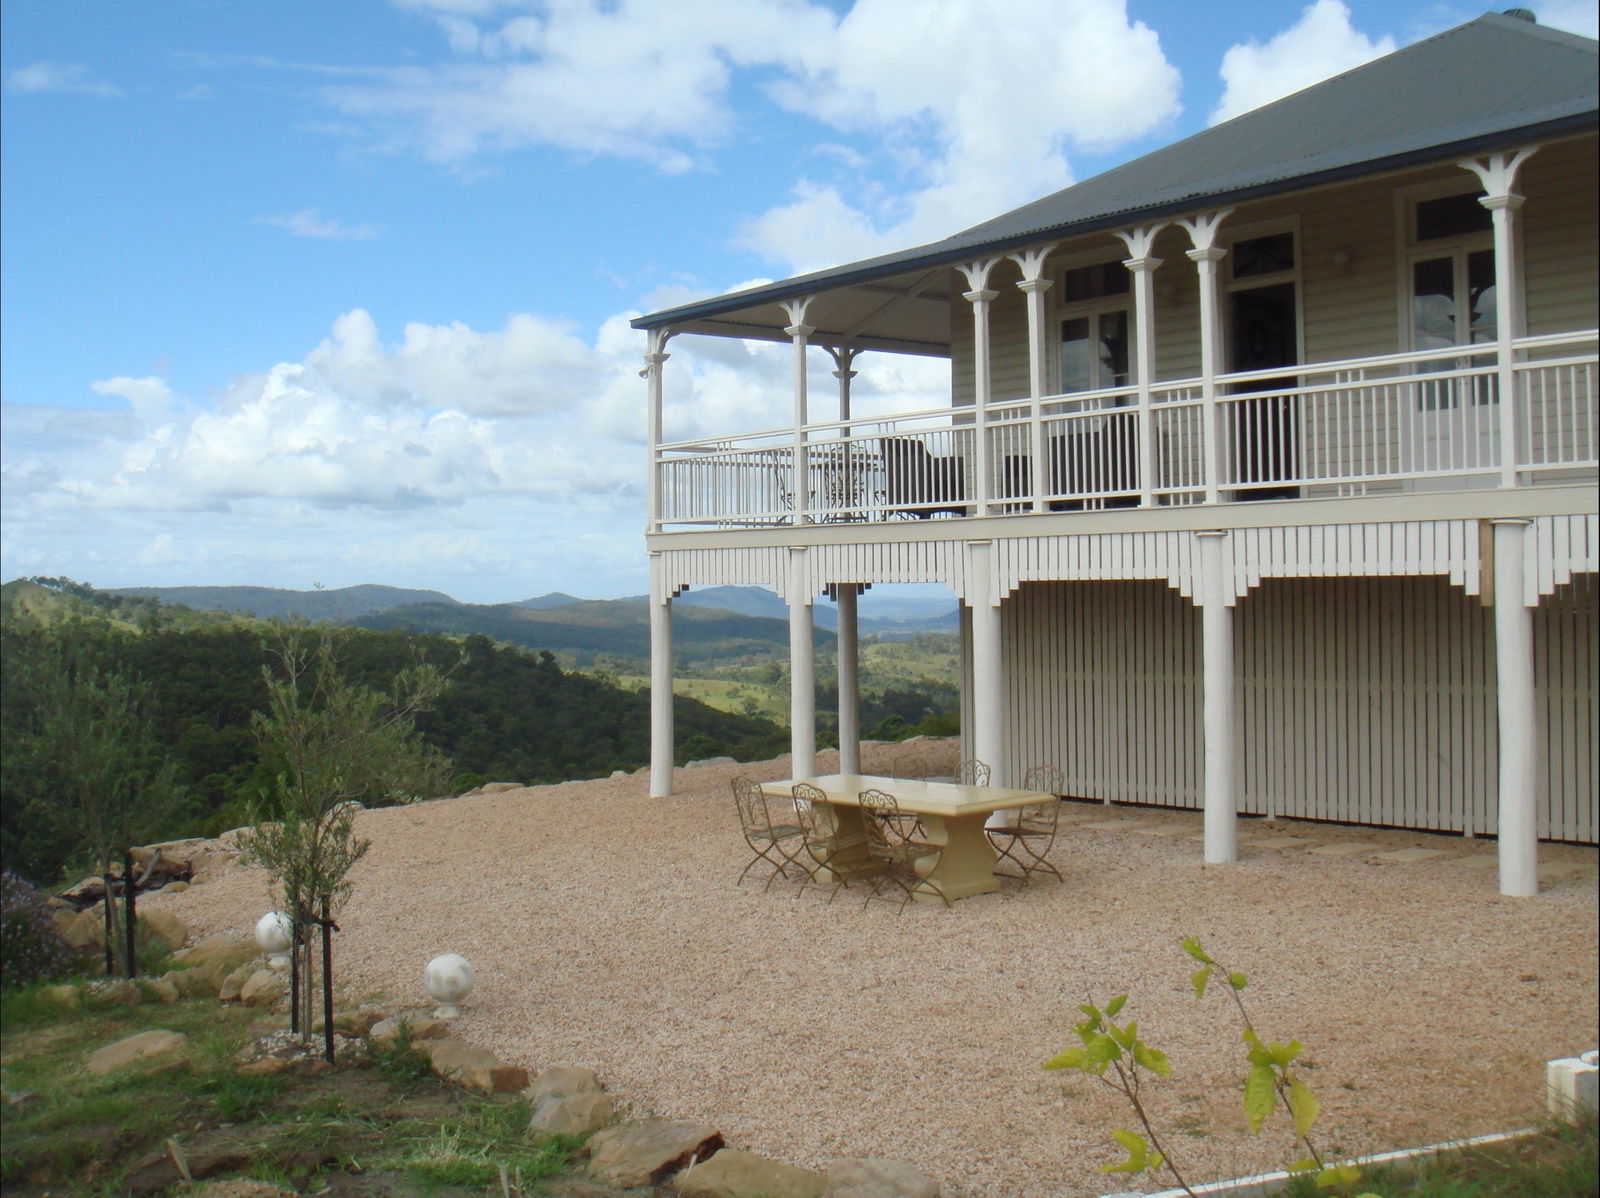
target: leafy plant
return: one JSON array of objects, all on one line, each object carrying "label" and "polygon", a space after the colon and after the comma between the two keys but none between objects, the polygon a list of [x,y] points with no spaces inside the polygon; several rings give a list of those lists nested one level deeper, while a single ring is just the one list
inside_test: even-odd
[{"label": "leafy plant", "polygon": [[61,976],[70,971],[73,963],[72,951],[57,931],[46,905],[31,885],[7,870],[0,878],[0,987],[13,989]]},{"label": "leafy plant", "polygon": [[[1197,1001],[1203,998],[1214,976],[1220,975],[1242,1022],[1248,1069],[1244,1083],[1243,1109],[1253,1131],[1259,1131],[1280,1105],[1292,1124],[1296,1143],[1304,1154],[1287,1167],[1290,1173],[1314,1175],[1316,1188],[1350,1195],[1361,1171],[1351,1163],[1327,1163],[1310,1137],[1321,1107],[1306,1080],[1290,1068],[1305,1050],[1297,1039],[1282,1044],[1261,1039],[1241,998],[1249,980],[1243,972],[1232,970],[1207,953],[1196,936],[1182,940],[1182,949],[1201,966],[1190,977]],[[1129,1001],[1126,994],[1111,999],[1103,1009],[1088,1002],[1079,1006],[1085,1018],[1074,1026],[1082,1046],[1063,1049],[1042,1066],[1048,1070],[1070,1070],[1085,1074],[1121,1094],[1130,1104],[1145,1134],[1118,1128],[1111,1133],[1128,1155],[1125,1160],[1102,1166],[1102,1172],[1134,1174],[1165,1167],[1188,1195],[1196,1194],[1159,1140],[1142,1099],[1142,1089],[1149,1077],[1167,1078],[1173,1072],[1167,1057],[1140,1038],[1137,1021],[1114,1022]]]}]

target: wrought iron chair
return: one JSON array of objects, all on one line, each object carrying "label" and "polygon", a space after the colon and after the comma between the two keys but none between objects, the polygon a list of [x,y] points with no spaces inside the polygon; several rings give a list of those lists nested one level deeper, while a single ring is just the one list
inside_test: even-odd
[{"label": "wrought iron chair", "polygon": [[925,520],[937,514],[965,515],[968,509],[963,501],[965,486],[963,461],[960,457],[932,455],[922,440],[910,437],[884,437],[880,440],[880,451],[886,474],[886,502],[891,510],[888,514]]},{"label": "wrought iron chair", "polygon": [[864,845],[869,859],[882,863],[885,868],[875,879],[866,903],[879,896],[886,881],[892,881],[905,894],[896,914],[902,913],[919,887],[926,887],[939,895],[947,908],[952,904],[937,883],[917,873],[916,862],[929,860],[929,873],[936,869],[944,846],[914,839],[904,833],[901,819],[902,813],[894,796],[876,789],[861,791],[858,797],[865,837]]},{"label": "wrought iron chair", "polygon": [[958,764],[955,779],[958,784],[970,786],[989,786],[992,772],[990,766],[977,758],[963,760]]},{"label": "wrought iron chair", "polygon": [[804,783],[795,783],[792,787],[796,815],[804,832],[804,850],[814,864],[814,868],[807,870],[807,882],[815,882],[817,872],[826,871],[832,882],[828,900],[830,904],[847,882],[844,872],[838,868],[840,857],[860,844],[859,838],[839,834],[827,796],[820,788]]},{"label": "wrought iron chair", "polygon": [[754,855],[738,876],[736,886],[741,884],[752,868],[763,862],[773,867],[764,887],[764,893],[778,876],[788,874],[791,867],[805,868],[798,855],[804,850],[804,830],[799,822],[774,824],[766,797],[757,783],[749,777],[741,775],[732,780],[732,790],[744,838]]},{"label": "wrought iron chair", "polygon": [[1016,810],[1017,820],[1013,825],[989,827],[985,830],[999,857],[1010,861],[1021,870],[1020,879],[1024,885],[1030,884],[1032,873],[1047,871],[1061,881],[1063,876],[1047,859],[1058,833],[1062,794],[1064,787],[1063,773],[1057,766],[1039,765],[1027,770],[1023,789],[1046,792],[1052,798]]}]

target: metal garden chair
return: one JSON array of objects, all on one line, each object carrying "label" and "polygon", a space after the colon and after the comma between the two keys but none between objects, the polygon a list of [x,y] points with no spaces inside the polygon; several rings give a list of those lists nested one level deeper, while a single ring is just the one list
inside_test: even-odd
[{"label": "metal garden chair", "polygon": [[840,836],[826,794],[820,788],[806,783],[795,783],[792,788],[796,815],[803,830],[803,848],[815,867],[807,870],[807,882],[815,882],[817,873],[826,870],[832,882],[828,899],[829,903],[847,883],[843,870],[837,868],[840,856],[858,845],[856,838]]},{"label": "metal garden chair", "polygon": [[937,893],[948,909],[950,901],[938,884],[917,871],[916,862],[929,860],[929,873],[937,867],[944,846],[914,839],[903,832],[902,813],[894,796],[876,789],[861,791],[858,797],[865,837],[865,849],[869,859],[884,864],[884,872],[876,877],[866,903],[879,896],[886,881],[892,881],[905,894],[896,914],[902,913],[919,887],[925,886]]},{"label": "metal garden chair", "polygon": [[1024,885],[1030,884],[1032,873],[1047,871],[1062,881],[1062,875],[1047,859],[1058,833],[1061,804],[1060,796],[1064,788],[1063,772],[1057,767],[1048,765],[1030,767],[1026,774],[1023,789],[1046,792],[1052,798],[1017,810],[1017,819],[1013,825],[989,827],[985,830],[999,857],[1010,861],[1021,870],[1020,879]]},{"label": "metal garden chair", "polygon": [[805,868],[798,855],[804,850],[804,829],[799,822],[773,823],[766,797],[759,785],[749,777],[741,775],[732,780],[732,790],[744,837],[754,855],[741,872],[735,886],[741,884],[752,868],[763,862],[774,867],[762,891],[767,890],[778,876],[787,874],[792,866]]},{"label": "metal garden chair", "polygon": [[992,773],[990,766],[977,758],[962,760],[957,767],[955,779],[958,784],[970,786],[989,786]]}]

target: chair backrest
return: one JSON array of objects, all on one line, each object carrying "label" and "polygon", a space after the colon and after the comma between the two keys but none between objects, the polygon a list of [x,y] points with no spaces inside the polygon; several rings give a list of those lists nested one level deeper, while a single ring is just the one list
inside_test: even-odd
[{"label": "chair backrest", "polygon": [[1052,765],[1034,765],[1027,770],[1022,789],[1044,792],[1059,797],[1064,793],[1064,775],[1059,767]]},{"label": "chair backrest", "polygon": [[891,838],[898,843],[906,839],[900,831],[898,801],[892,794],[876,789],[868,789],[859,793],[858,801],[869,854],[875,851],[886,852],[891,848]]},{"label": "chair backrest", "polygon": [[991,775],[991,767],[978,759],[974,758],[964,760],[957,766],[956,779],[959,784],[970,786],[989,786]]},{"label": "chair backrest", "polygon": [[731,785],[742,828],[747,836],[767,834],[770,830],[770,817],[766,806],[765,797],[758,784],[748,776],[740,775],[733,779]]},{"label": "chair backrest", "polygon": [[791,788],[798,820],[805,833],[808,842],[815,842],[832,834],[833,828],[826,795],[820,788],[804,783],[795,783]]}]

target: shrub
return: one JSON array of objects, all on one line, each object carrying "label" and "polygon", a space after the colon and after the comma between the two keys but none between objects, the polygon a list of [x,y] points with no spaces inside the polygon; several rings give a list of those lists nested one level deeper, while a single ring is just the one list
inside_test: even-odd
[{"label": "shrub", "polygon": [[10,990],[68,973],[73,966],[73,954],[56,929],[46,905],[32,886],[15,874],[7,871],[0,878],[0,980],[0,985]]}]

